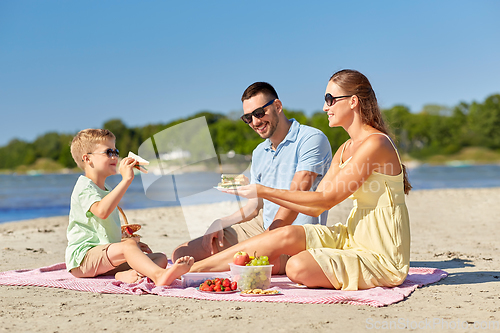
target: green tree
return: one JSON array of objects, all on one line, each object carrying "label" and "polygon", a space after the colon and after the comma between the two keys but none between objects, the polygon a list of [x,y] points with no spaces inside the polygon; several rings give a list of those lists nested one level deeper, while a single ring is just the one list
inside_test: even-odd
[{"label": "green tree", "polygon": [[8,145],[0,148],[0,169],[13,169],[21,165],[28,165],[33,163],[36,159],[35,152],[32,144],[18,139],[15,139],[10,141]]},{"label": "green tree", "polygon": [[296,120],[300,123],[303,124],[308,124],[309,122],[309,121],[306,115],[301,111],[296,111],[290,110],[283,108],[283,110],[287,118],[290,119],[294,118]]},{"label": "green tree", "polygon": [[469,127],[474,136],[473,143],[475,145],[488,147],[494,149],[500,148],[500,94],[496,94],[488,97],[482,104],[476,102],[472,103],[469,109],[468,119],[467,119]]},{"label": "green tree", "polygon": [[[409,152],[412,148],[413,144],[419,144],[418,137],[422,140],[425,136],[423,134],[421,129],[412,127],[412,125],[418,124],[418,121],[414,122],[412,115],[408,107],[401,105],[397,105],[393,107],[382,111],[383,117],[400,150],[403,152]],[[411,141],[416,140],[415,143]]]},{"label": "green tree", "polygon": [[60,136],[57,132],[50,132],[40,136],[34,141],[33,145],[37,159],[42,157],[51,159],[55,161],[58,159],[63,147],[63,145],[61,141]]}]

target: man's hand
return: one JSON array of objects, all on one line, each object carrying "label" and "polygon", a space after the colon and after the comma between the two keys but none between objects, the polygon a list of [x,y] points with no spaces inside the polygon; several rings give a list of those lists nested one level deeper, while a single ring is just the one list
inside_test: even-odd
[{"label": "man's hand", "polygon": [[212,243],[214,243],[214,239],[219,242],[219,246],[223,248],[224,242],[223,244],[224,232],[222,225],[222,222],[219,218],[212,223],[203,237],[202,242],[202,247],[212,255],[218,252],[216,246]]}]

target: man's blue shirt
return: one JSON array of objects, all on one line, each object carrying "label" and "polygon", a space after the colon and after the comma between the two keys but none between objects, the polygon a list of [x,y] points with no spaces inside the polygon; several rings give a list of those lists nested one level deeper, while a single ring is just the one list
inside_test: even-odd
[{"label": "man's blue shirt", "polygon": [[[291,182],[296,172],[303,171],[310,171],[318,174],[310,191],[314,191],[330,167],[332,156],[330,143],[324,133],[317,129],[307,126],[299,124],[295,119],[291,119],[292,123],[287,135],[274,151],[271,147],[271,141],[267,139],[256,147],[252,155],[251,178],[251,182],[278,189],[290,189]],[[263,217],[265,230],[271,225],[280,206],[267,200],[264,200]],[[299,213],[293,225],[314,224],[320,223],[326,226],[328,211],[326,211],[318,217],[313,217]]]}]

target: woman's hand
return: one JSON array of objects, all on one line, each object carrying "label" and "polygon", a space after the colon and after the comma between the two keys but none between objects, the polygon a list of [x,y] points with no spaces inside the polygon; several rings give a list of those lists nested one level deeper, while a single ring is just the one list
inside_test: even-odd
[{"label": "woman's hand", "polygon": [[240,186],[236,188],[232,189],[234,188],[221,189],[219,190],[225,193],[231,194],[250,199],[259,197],[258,196],[259,190],[263,188],[263,186],[259,184],[249,184],[251,185]]}]

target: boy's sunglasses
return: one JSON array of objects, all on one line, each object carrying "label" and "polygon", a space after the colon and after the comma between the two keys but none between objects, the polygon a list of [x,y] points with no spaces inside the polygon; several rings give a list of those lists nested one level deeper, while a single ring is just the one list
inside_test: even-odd
[{"label": "boy's sunglasses", "polygon": [[265,112],[264,108],[272,104],[276,99],[273,99],[263,106],[254,110],[254,111],[250,113],[245,114],[240,118],[247,124],[248,124],[252,122],[252,116],[257,118],[259,119],[265,116]]},{"label": "boy's sunglasses", "polygon": [[337,96],[335,97],[333,96],[329,93],[328,92],[325,96],[325,101],[327,105],[327,106],[331,106],[335,104],[337,100],[338,99],[348,97],[350,97],[354,95]]},{"label": "boy's sunglasses", "polygon": [[106,154],[108,158],[112,158],[113,156],[118,158],[119,156],[119,150],[117,149],[112,149],[110,148],[103,152],[87,153],[88,154]]}]

